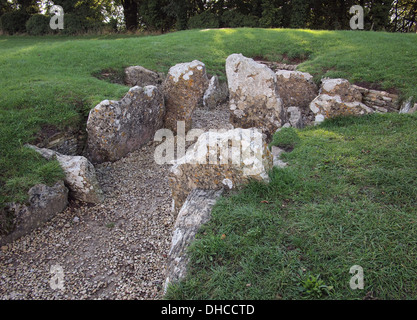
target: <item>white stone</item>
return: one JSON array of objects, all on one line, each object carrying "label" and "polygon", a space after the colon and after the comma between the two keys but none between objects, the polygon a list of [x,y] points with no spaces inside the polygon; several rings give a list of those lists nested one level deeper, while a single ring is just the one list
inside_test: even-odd
[{"label": "white stone", "polygon": [[406,101],[404,102],[400,109],[399,113],[401,114],[405,114],[410,113],[411,110],[415,108],[413,107],[412,109],[412,103],[413,97],[411,97]]},{"label": "white stone", "polygon": [[97,179],[95,168],[88,160],[88,159],[82,156],[71,156],[63,155],[57,152],[47,149],[37,148],[36,146],[26,145],[40,154],[45,158],[49,160],[56,158],[65,174],[65,178],[64,180],[66,185],[69,189],[72,196],[78,200],[89,203],[98,203],[102,202],[104,198],[103,193]]}]

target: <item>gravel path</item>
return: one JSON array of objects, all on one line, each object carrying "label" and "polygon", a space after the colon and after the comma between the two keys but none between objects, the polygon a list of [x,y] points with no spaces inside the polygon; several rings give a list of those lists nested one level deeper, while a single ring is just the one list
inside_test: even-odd
[{"label": "gravel path", "polygon": [[[53,218],[47,224],[13,243],[1,248],[0,255],[0,299],[162,299],[167,255],[170,247],[173,227],[175,218],[171,211],[171,194],[167,179],[170,165],[157,165],[153,159],[156,143],[150,143],[140,150],[115,163],[106,163],[96,167],[98,178],[106,197],[105,203],[93,206],[75,201],[71,202],[67,209]],[[229,128],[227,106],[224,105],[213,111],[196,110],[193,121],[195,128],[210,129]]]}]

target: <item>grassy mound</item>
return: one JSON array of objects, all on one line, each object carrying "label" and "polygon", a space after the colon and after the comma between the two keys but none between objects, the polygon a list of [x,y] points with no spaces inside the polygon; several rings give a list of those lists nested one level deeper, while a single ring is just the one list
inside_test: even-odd
[{"label": "grassy mound", "polygon": [[[322,76],[344,77],[354,82],[373,83],[385,89],[394,88],[407,97],[412,95],[417,97],[417,79],[414,75],[417,67],[417,43],[415,34],[398,34],[344,31],[321,31],[274,29],[244,29],[191,30],[157,36],[142,37],[117,35],[113,36],[64,37],[60,36],[37,37],[19,36],[0,36],[0,207],[8,201],[24,201],[28,189],[37,183],[49,183],[61,175],[58,166],[49,164],[32,151],[24,150],[23,145],[34,140],[38,132],[44,127],[55,127],[62,131],[69,126],[76,126],[83,121],[91,108],[104,99],[120,99],[129,89],[125,86],[117,83],[123,68],[132,65],[140,65],[159,72],[167,72],[169,68],[177,63],[198,59],[205,63],[210,74],[216,74],[225,79],[224,61],[231,53],[241,53],[249,57],[259,57],[273,61],[297,60],[304,61],[299,69],[313,74],[318,81]],[[106,70],[111,70],[114,77],[108,77]]]},{"label": "grassy mound", "polygon": [[[360,299],[372,297],[380,299],[417,299],[417,216],[417,171],[415,167],[417,156],[417,139],[415,133],[417,126],[417,115],[388,114],[330,120],[317,127],[294,131],[297,136],[293,151],[282,156],[291,165],[284,169],[273,169],[270,184],[254,183],[223,199],[214,207],[211,221],[201,229],[197,239],[190,249],[191,263],[187,280],[169,288],[167,299],[256,299]],[[364,269],[365,290],[351,290],[349,283],[353,275],[348,272],[357,264]],[[274,143],[289,142],[289,134],[280,132],[275,136]]]}]

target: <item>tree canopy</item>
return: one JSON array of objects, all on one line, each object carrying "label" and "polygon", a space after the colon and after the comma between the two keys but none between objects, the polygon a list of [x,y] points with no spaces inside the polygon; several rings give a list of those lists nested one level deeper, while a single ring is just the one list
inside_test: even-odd
[{"label": "tree canopy", "polygon": [[338,30],[349,29],[351,16],[349,12],[351,6],[360,5],[364,8],[365,18],[365,29],[378,31],[409,32],[417,30],[417,0],[321,0],[57,0],[53,1],[47,0],[0,0],[0,15],[6,15],[18,11],[25,14],[28,20],[31,15],[41,12],[41,6],[62,5],[65,14],[77,15],[76,21],[86,20],[101,23],[113,24],[113,29],[161,31],[180,30],[190,28],[219,27],[255,27],[278,28],[300,28]]}]

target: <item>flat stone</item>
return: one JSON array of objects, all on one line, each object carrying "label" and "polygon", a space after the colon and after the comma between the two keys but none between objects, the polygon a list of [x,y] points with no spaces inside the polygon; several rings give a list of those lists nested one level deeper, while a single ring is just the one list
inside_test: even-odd
[{"label": "flat stone", "polygon": [[310,105],[310,108],[316,116],[316,124],[323,122],[326,118],[330,118],[338,116],[358,115],[362,115],[375,112],[375,111],[359,101],[353,102],[346,102],[342,101],[341,97],[337,95],[335,96],[330,96],[326,94],[322,94],[315,98]]},{"label": "flat stone", "polygon": [[326,78],[322,80],[322,85],[320,90],[320,94],[322,95],[335,96],[339,96],[343,102],[362,102],[362,95],[360,91],[350,84],[348,80],[339,78],[337,79],[332,79]]},{"label": "flat stone", "polygon": [[171,246],[168,255],[167,270],[165,284],[165,293],[169,284],[176,283],[182,280],[186,276],[189,259],[187,252],[188,249],[202,225],[206,223],[210,220],[212,208],[223,193],[223,190],[210,190],[194,189],[190,193],[181,209],[175,222]]}]

